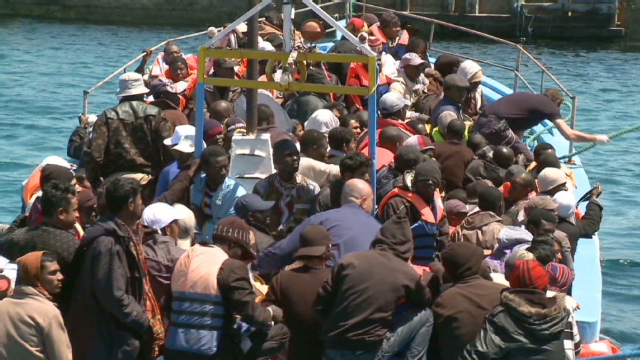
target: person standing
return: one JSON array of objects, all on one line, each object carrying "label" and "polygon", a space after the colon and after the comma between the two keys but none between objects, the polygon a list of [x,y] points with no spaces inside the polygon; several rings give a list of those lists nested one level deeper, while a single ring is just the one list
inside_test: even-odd
[{"label": "person standing", "polygon": [[66,285],[68,289],[67,306],[63,309],[66,323],[75,359],[108,360],[151,360],[157,353],[156,349],[163,343],[164,331],[159,309],[152,292],[148,278],[143,248],[136,230],[137,224],[141,217],[143,208],[140,185],[135,179],[119,177],[107,182],[104,197],[110,214],[87,231],[74,257],[72,273],[74,278],[70,279]]},{"label": "person standing", "polygon": [[331,272],[326,266],[326,262],[332,257],[331,248],[332,239],[330,233],[319,225],[310,225],[301,232],[300,239],[300,249],[295,253],[295,257],[302,265],[296,268],[279,273],[272,281],[263,304],[268,305],[273,304],[283,309],[284,322],[291,332],[291,336],[287,353],[287,360],[320,360],[324,349],[320,333],[322,325],[322,319],[316,314],[313,305],[320,286],[329,278]]},{"label": "person standing", "polygon": [[63,278],[58,264],[54,255],[44,251],[30,252],[16,260],[19,272],[16,287],[12,295],[0,302],[0,317],[2,324],[0,328],[0,360],[72,360],[71,345],[60,312],[52,301],[52,297],[60,292]]},{"label": "person standing", "polygon": [[444,142],[436,142],[435,147],[435,159],[441,164],[442,177],[445,184],[446,193],[458,189],[462,189],[465,178],[465,173],[468,167],[474,159],[474,154],[466,145],[463,140],[465,136],[466,126],[463,121],[455,119],[449,122],[446,126],[447,131]]}]

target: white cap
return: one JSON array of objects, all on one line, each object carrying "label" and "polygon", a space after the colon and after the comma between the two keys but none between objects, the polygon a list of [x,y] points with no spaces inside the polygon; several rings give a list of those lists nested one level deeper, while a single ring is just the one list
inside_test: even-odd
[{"label": "white cap", "polygon": [[421,59],[419,55],[415,53],[409,52],[404,55],[401,59],[400,64],[403,69],[406,65],[419,66],[427,63],[425,60]]},{"label": "white cap", "polygon": [[195,138],[196,130],[194,126],[190,125],[180,125],[175,127],[172,137],[164,140],[163,143],[168,146],[173,146],[173,149],[183,152],[188,153],[195,151]]},{"label": "white cap", "polygon": [[160,230],[164,228],[174,221],[184,218],[185,213],[177,210],[169,204],[158,202],[159,203],[154,203],[145,208],[143,212],[141,221],[142,225],[155,229]]},{"label": "white cap", "polygon": [[134,72],[129,72],[120,76],[119,81],[119,89],[116,95],[119,97],[146,94],[150,91],[144,84],[144,81],[142,75],[138,73]]},{"label": "white cap", "polygon": [[537,181],[538,181],[539,191],[542,193],[546,192],[551,189],[560,185],[566,184],[567,180],[567,175],[560,169],[547,167],[539,173]]},{"label": "white cap", "polygon": [[242,33],[246,33],[248,31],[248,27],[246,23],[242,22],[244,23],[241,23],[235,28]]},{"label": "white cap", "polygon": [[388,114],[392,114],[400,110],[406,106],[410,105],[410,102],[405,99],[402,95],[394,91],[390,91],[385,94],[380,98],[379,107],[381,113]]}]

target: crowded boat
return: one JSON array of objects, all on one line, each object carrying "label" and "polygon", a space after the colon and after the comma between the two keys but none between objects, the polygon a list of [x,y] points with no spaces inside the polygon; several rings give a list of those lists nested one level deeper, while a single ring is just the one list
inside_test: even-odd
[{"label": "crowded boat", "polygon": [[[412,34],[394,12],[365,13],[346,20],[343,34],[325,53],[375,56],[377,69],[372,75],[367,64],[298,60],[283,63],[266,58],[256,61],[256,70],[247,58],[214,58],[185,53],[177,43],[169,43],[158,53],[146,48],[137,69],[121,75],[114,105],[94,115],[82,114],[68,140],[67,157],[46,156],[21,188],[22,209],[0,240],[0,359],[97,360],[206,360],[221,359],[378,360],[575,359],[596,353],[583,344],[576,316],[582,306],[572,295],[577,271],[574,261],[582,239],[594,236],[600,228],[604,207],[600,200],[604,190],[598,183],[580,200],[575,175],[549,142],[527,143],[526,131],[546,121],[554,124],[559,135],[572,142],[607,144],[610,136],[580,132],[565,122],[561,109],[565,100],[562,89],[550,88],[541,93],[517,92],[490,101],[482,91],[486,73],[478,62],[444,54],[431,61],[428,39]],[[255,40],[244,22],[227,32],[210,28],[208,49],[240,51],[257,50],[267,53],[323,53],[315,43],[325,38],[327,23],[317,19],[306,20],[288,34],[284,14],[272,10],[260,19]],[[232,81],[250,80],[254,69],[261,84],[253,94]],[[366,95],[340,88],[374,88]],[[204,84],[203,79],[223,80],[221,85]],[[286,91],[294,83],[300,91]]]}]

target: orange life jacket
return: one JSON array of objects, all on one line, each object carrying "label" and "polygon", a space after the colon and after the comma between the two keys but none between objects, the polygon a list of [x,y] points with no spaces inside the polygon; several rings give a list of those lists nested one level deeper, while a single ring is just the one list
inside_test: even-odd
[{"label": "orange life jacket", "polygon": [[442,201],[442,197],[438,189],[435,192],[434,197],[436,205],[437,219],[431,208],[420,196],[415,193],[396,187],[382,200],[379,206],[379,212],[383,212],[384,207],[386,206],[390,199],[396,196],[400,196],[409,201],[420,211],[422,220],[428,223],[437,224],[443,220],[445,216],[444,207]]},{"label": "orange life jacket", "polygon": [[[370,32],[377,38],[382,41],[383,44],[388,44],[389,41],[380,28],[379,25],[378,25],[370,27]],[[406,30],[402,30],[401,35],[400,33],[399,38],[397,44],[402,45],[408,45],[409,41],[409,35],[407,31]]]}]

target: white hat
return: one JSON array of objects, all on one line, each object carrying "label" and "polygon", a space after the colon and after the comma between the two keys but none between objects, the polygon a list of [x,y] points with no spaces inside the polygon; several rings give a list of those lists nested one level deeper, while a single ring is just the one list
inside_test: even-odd
[{"label": "white hat", "polygon": [[561,169],[553,168],[545,168],[538,176],[538,181],[539,191],[542,193],[546,192],[551,189],[560,185],[566,184],[567,180],[567,176]]},{"label": "white hat", "polygon": [[246,23],[242,22],[244,23],[241,23],[235,28],[242,33],[246,33],[248,31],[248,27]]},{"label": "white hat", "polygon": [[392,114],[402,109],[406,106],[410,105],[410,102],[405,99],[401,94],[391,91],[393,92],[388,92],[381,97],[379,104],[380,112],[386,114]]},{"label": "white hat", "polygon": [[120,76],[119,81],[119,89],[116,95],[119,97],[137,95],[146,94],[150,91],[145,85],[141,74],[134,72],[129,72]]},{"label": "white hat", "polygon": [[184,218],[185,213],[177,210],[169,204],[158,202],[159,203],[154,203],[145,208],[143,212],[141,221],[142,225],[155,229],[160,230],[164,228],[174,221]]},{"label": "white hat", "polygon": [[171,148],[185,153],[191,153],[195,151],[195,140],[196,130],[194,126],[190,125],[180,125],[176,126],[172,137],[164,140],[163,143],[168,146],[174,146]]}]

